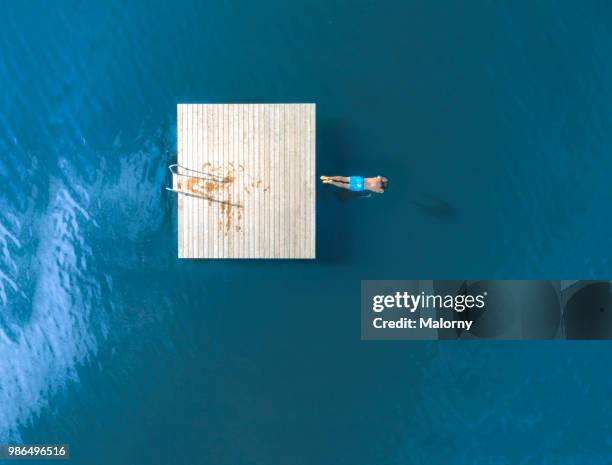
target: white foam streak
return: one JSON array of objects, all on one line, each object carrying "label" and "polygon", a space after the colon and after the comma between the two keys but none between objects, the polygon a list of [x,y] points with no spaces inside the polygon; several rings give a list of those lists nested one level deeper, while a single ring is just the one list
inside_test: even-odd
[{"label": "white foam streak", "polygon": [[[30,320],[15,331],[17,336],[12,339],[4,335],[0,339],[0,404],[2,411],[0,418],[0,441],[18,440],[18,427],[28,423],[48,404],[49,399],[68,381],[77,379],[76,367],[97,350],[97,340],[92,331],[91,312],[93,301],[99,293],[98,285],[84,274],[82,265],[88,261],[90,253],[84,242],[81,225],[88,220],[89,216],[86,211],[59,182],[55,181],[52,185],[49,208],[40,224],[37,256],[40,266],[38,270]],[[15,285],[6,275],[0,274],[0,281]],[[0,298],[6,301],[6,294],[0,292]]]}]

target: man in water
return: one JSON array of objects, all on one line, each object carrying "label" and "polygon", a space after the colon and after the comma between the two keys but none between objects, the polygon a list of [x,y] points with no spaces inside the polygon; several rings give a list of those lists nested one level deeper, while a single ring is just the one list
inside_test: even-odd
[{"label": "man in water", "polygon": [[324,184],[329,184],[356,192],[362,192],[366,190],[382,194],[388,186],[388,179],[382,176],[378,176],[370,178],[366,178],[359,176],[352,176],[348,177],[338,176],[321,176],[320,178]]}]

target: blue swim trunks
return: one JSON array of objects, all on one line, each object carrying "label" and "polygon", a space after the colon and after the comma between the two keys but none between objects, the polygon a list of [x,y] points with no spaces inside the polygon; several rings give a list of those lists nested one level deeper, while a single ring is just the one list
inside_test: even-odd
[{"label": "blue swim trunks", "polygon": [[364,178],[360,176],[350,176],[349,179],[349,187],[350,191],[359,192],[360,192],[364,191],[365,187],[365,185]]}]

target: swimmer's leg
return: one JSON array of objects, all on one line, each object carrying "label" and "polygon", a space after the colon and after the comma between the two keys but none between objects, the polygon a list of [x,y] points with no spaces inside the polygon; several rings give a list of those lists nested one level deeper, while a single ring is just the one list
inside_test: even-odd
[{"label": "swimmer's leg", "polygon": [[324,181],[327,180],[337,181],[347,183],[349,183],[349,177],[337,176],[321,176],[320,179]]},{"label": "swimmer's leg", "polygon": [[350,188],[348,183],[338,182],[337,182],[330,179],[324,181],[323,180],[324,184],[330,184],[340,188],[348,189]]}]

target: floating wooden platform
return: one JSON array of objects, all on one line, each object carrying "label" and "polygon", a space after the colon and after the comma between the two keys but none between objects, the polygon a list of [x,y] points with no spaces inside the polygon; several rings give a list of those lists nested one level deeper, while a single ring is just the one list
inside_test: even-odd
[{"label": "floating wooden platform", "polygon": [[173,174],[173,189],[183,192],[178,194],[178,258],[246,258],[315,259],[315,104],[178,104],[177,112],[178,165],[201,173],[195,173],[179,168],[179,175]]}]

